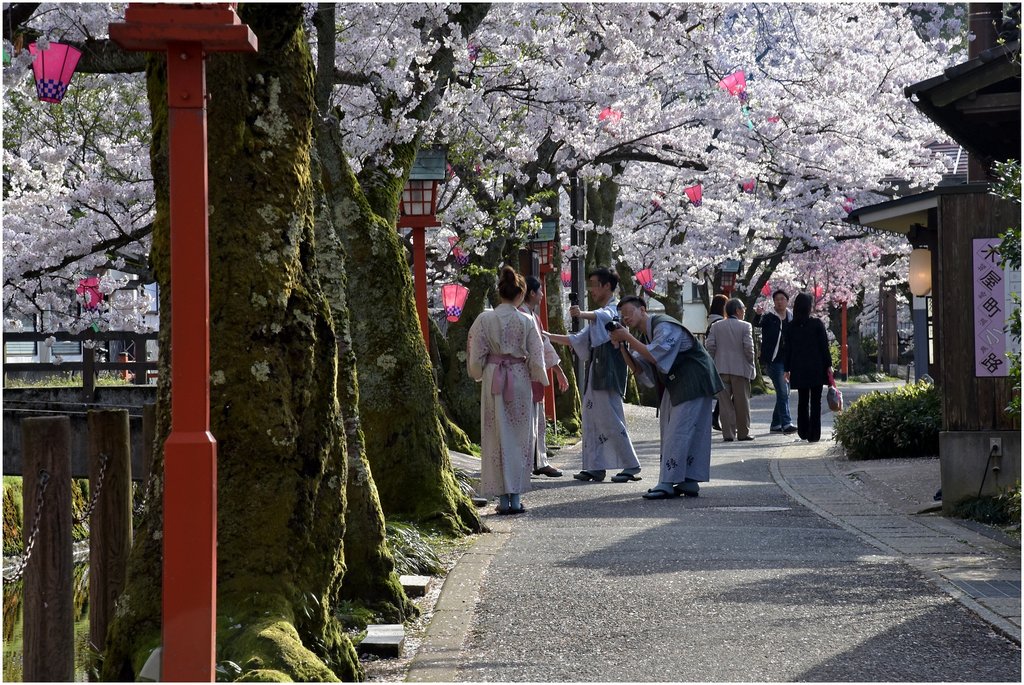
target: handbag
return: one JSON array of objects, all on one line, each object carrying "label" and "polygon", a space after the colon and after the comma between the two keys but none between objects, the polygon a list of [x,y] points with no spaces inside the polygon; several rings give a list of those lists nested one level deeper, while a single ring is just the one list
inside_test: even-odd
[{"label": "handbag", "polygon": [[841,391],[836,387],[833,373],[830,369],[827,374],[829,385],[826,398],[829,408],[834,412],[841,412],[843,408],[843,399]]}]

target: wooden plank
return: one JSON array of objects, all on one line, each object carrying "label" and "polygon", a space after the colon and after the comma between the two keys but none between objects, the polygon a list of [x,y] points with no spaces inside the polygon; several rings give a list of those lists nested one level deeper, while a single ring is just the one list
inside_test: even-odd
[{"label": "wooden plank", "polygon": [[68,417],[38,417],[22,419],[21,425],[26,471],[24,478],[24,507],[25,535],[30,535],[37,508],[37,494],[41,479],[45,476],[46,484],[42,500],[38,533],[24,576],[24,649],[23,660],[25,681],[72,681],[74,674],[74,653],[72,564],[70,446],[70,423]]},{"label": "wooden plank", "polygon": [[115,603],[124,586],[128,559],[132,543],[132,509],[131,458],[128,412],[124,410],[93,410],[88,412],[88,443],[90,495],[96,498],[90,524],[90,641],[98,651],[103,652],[106,644],[107,629],[114,616]]}]

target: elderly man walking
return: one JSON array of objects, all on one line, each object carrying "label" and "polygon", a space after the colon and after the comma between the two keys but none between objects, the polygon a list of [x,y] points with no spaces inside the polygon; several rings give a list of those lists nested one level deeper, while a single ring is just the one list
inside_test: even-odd
[{"label": "elderly man walking", "polygon": [[719,392],[720,418],[725,442],[754,440],[754,436],[750,435],[751,422],[750,407],[750,382],[755,376],[752,324],[742,320],[746,308],[740,299],[733,298],[725,305],[726,318],[713,324],[707,335],[706,348],[713,358],[725,388]]}]

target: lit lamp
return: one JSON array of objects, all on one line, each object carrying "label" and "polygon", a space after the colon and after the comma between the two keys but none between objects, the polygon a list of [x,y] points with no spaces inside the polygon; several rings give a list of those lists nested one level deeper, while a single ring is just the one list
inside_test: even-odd
[{"label": "lit lamp", "polygon": [[931,251],[925,248],[914,248],[910,255],[909,280],[910,289],[913,295],[921,297],[930,295],[932,287],[931,270]]},{"label": "lit lamp", "polygon": [[651,269],[643,269],[635,274],[636,279],[648,294],[653,291],[655,287],[655,281],[653,277]]},{"label": "lit lamp", "polygon": [[460,284],[446,284],[441,287],[441,296],[448,322],[456,322],[459,320],[469,292],[468,288]]},{"label": "lit lamp", "polygon": [[55,103],[60,103],[63,99],[81,55],[79,50],[71,46],[51,41],[47,49],[39,49],[36,43],[30,44],[28,49],[31,55],[35,56],[33,63],[33,69],[37,90],[37,96],[40,101]]},{"label": "lit lamp", "polygon": [[440,226],[436,216],[437,184],[446,178],[446,159],[445,150],[441,148],[427,148],[418,150],[408,180],[403,189],[400,205],[400,214],[397,224],[397,228],[411,228],[413,236],[413,255],[415,298],[424,342],[428,340],[429,330],[429,318],[427,306],[427,294],[425,228]]}]

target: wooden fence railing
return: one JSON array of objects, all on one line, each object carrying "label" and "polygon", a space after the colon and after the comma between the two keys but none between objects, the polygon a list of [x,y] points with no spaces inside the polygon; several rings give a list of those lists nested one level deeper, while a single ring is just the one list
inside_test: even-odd
[{"label": "wooden fence railing", "polygon": [[[23,660],[25,681],[73,681],[74,656],[72,564],[71,448],[69,418],[57,416],[22,419],[24,473],[23,490],[24,514],[24,552],[20,567],[7,580],[23,574]],[[89,411],[89,467],[90,502],[80,519],[90,528],[89,641],[93,650],[104,652],[108,625],[114,614],[114,603],[124,586],[128,555],[132,542],[132,487],[128,413],[125,409]]]},{"label": "wooden fence railing", "polygon": [[157,339],[159,333],[140,333],[120,331],[98,332],[87,330],[80,333],[58,332],[7,332],[3,334],[4,343],[17,342],[30,342],[41,343],[51,336],[58,342],[77,341],[85,343],[91,341],[125,341],[135,352],[126,354],[119,361],[99,361],[95,349],[91,346],[82,345],[82,361],[8,363],[4,354],[3,381],[6,386],[9,372],[37,372],[44,371],[81,373],[84,401],[90,401],[94,395],[97,373],[101,371],[117,371],[132,375],[134,384],[145,385],[155,376],[158,366],[157,360],[147,360],[146,341]]}]

